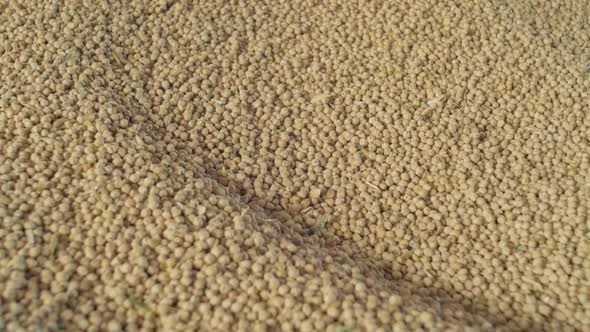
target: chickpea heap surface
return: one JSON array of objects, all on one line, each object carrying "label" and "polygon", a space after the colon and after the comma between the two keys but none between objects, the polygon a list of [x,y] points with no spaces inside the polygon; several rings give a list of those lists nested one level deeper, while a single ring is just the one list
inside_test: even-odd
[{"label": "chickpea heap surface", "polygon": [[590,146],[590,10],[587,1],[408,1],[329,0],[265,1],[15,1],[0,1],[0,331],[390,331],[587,330],[590,325]]}]

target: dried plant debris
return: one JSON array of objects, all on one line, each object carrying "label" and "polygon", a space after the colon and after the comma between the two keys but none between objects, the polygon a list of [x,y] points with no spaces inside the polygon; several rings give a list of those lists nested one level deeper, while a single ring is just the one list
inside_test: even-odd
[{"label": "dried plant debris", "polygon": [[328,219],[326,216],[322,215],[318,217],[315,223],[311,229],[311,234],[316,234],[320,233],[323,228],[325,227],[328,221]]}]

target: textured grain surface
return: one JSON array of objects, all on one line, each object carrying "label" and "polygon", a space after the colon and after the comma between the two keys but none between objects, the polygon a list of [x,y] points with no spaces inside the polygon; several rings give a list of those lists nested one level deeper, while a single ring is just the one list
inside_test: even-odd
[{"label": "textured grain surface", "polygon": [[508,330],[584,330],[590,326],[590,227],[589,222],[590,44],[587,1],[207,1],[180,1],[101,1],[0,1],[0,331],[104,331],[299,331]]}]

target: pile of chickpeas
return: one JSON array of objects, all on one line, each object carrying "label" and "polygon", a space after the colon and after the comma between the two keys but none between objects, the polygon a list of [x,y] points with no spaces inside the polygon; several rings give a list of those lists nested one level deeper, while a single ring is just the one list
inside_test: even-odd
[{"label": "pile of chickpeas", "polygon": [[0,8],[0,331],[288,331],[551,330],[574,331],[590,327],[590,115],[590,8],[584,1],[311,1],[132,1],[116,3],[105,1],[6,1]]}]

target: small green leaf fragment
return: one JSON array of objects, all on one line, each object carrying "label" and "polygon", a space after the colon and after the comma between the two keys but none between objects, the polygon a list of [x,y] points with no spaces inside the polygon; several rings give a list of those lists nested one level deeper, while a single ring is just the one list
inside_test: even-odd
[{"label": "small green leaf fragment", "polygon": [[127,296],[130,302],[137,306],[144,308],[146,308],[147,307],[144,300],[141,298],[135,295],[133,292],[129,291],[127,292]]},{"label": "small green leaf fragment", "polygon": [[337,332],[352,332],[352,327],[348,325],[339,325],[341,326],[337,326],[334,331]]},{"label": "small green leaf fragment", "polygon": [[326,216],[322,215],[317,219],[317,220],[313,227],[312,228],[312,234],[315,234],[321,231],[325,226],[327,222],[327,220]]}]

